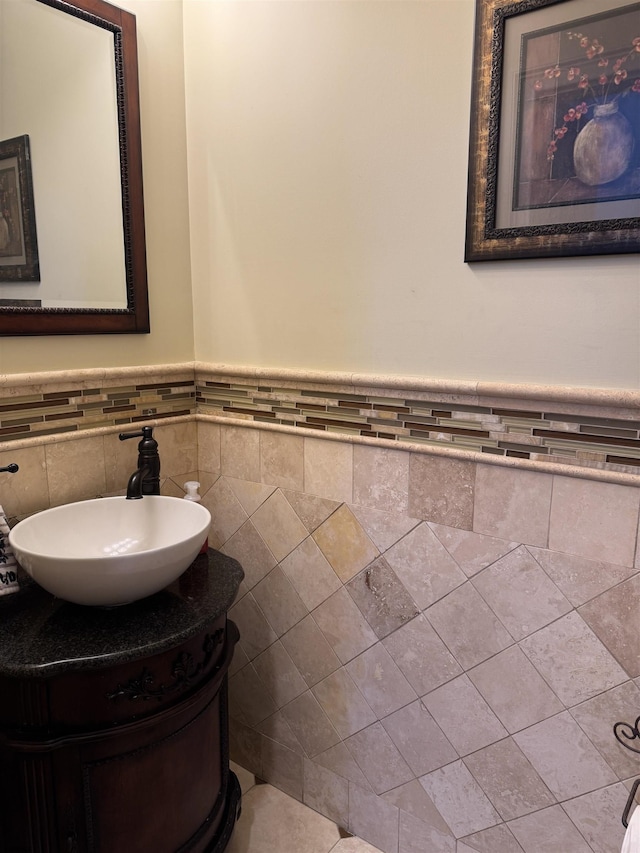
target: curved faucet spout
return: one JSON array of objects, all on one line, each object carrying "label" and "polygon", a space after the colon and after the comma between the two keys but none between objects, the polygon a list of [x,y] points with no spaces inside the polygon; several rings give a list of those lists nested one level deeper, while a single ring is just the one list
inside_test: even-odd
[{"label": "curved faucet spout", "polygon": [[145,478],[151,474],[149,467],[142,467],[134,472],[129,479],[127,487],[126,498],[128,500],[134,500],[141,499],[143,496],[142,489]]}]

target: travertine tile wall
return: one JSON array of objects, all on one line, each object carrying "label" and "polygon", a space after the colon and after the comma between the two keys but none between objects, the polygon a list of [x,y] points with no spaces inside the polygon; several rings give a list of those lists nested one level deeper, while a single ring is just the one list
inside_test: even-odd
[{"label": "travertine tile wall", "polygon": [[[20,466],[17,474],[0,474],[0,502],[10,519],[20,519],[35,512],[69,502],[122,493],[130,475],[137,467],[137,440],[119,442],[118,433],[107,433],[82,437],[53,437],[40,443],[11,443],[0,447],[0,467],[14,461]],[[162,464],[161,477],[163,494],[183,496],[183,482],[197,477],[197,429],[196,422],[183,420],[173,423],[163,423],[157,426],[154,433],[160,445]],[[132,425],[124,431],[135,431],[136,427]]]},{"label": "travertine tile wall", "polygon": [[638,476],[640,468],[640,396],[638,392],[508,385],[497,383],[449,382],[409,377],[389,377],[314,373],[189,363],[103,370],[98,369],[24,375],[0,375],[0,444],[78,435],[143,422],[188,417],[197,413],[334,435],[363,437],[390,446],[418,446],[456,452],[468,452],[504,459],[525,459],[547,467],[562,465]]},{"label": "travertine tile wall", "polygon": [[300,435],[203,419],[198,423],[199,469],[212,482],[203,499],[213,514],[211,544],[240,559],[247,575],[231,613],[242,634],[231,677],[232,753],[236,761],[388,853],[619,853],[624,831],[621,820],[631,781],[640,774],[640,758],[618,744],[613,735],[614,722],[635,720],[640,712],[640,558],[636,557],[640,490],[633,486]]},{"label": "travertine tile wall", "polygon": [[266,370],[235,369],[196,365],[196,400],[198,412],[252,420],[261,423],[309,429],[319,432],[366,437],[400,445],[408,443],[513,458],[637,474],[640,470],[640,416],[637,395],[632,392],[598,392],[594,390],[487,384],[465,382],[451,383],[406,378],[311,374]]},{"label": "travertine tile wall", "polygon": [[82,370],[21,375],[0,375],[0,467],[14,461],[21,467],[17,475],[0,475],[0,502],[10,517],[19,518],[52,506],[122,491],[137,462],[136,441],[119,442],[118,432],[137,432],[143,423],[153,423],[162,451],[162,476],[166,493],[177,492],[185,474],[195,475],[197,465],[197,432],[193,416],[195,391],[192,363],[128,368]]},{"label": "travertine tile wall", "polygon": [[[624,831],[620,820],[631,781],[640,775],[640,759],[615,741],[613,723],[635,720],[640,712],[640,559],[637,536],[640,499],[636,463],[578,450],[576,457],[552,454],[521,462],[451,441],[436,431],[430,447],[397,432],[364,436],[334,421],[346,389],[321,383],[317,377],[232,376],[196,364],[30,377],[23,383],[0,376],[1,415],[0,465],[17,460],[21,472],[0,479],[0,503],[16,518],[52,505],[121,491],[136,462],[135,442],[119,443],[116,432],[151,418],[155,402],[165,493],[181,495],[183,481],[197,476],[212,514],[211,544],[239,558],[247,574],[232,614],[243,632],[231,678],[232,742],[235,760],[389,853],[618,853]],[[366,383],[354,381],[350,401],[446,402],[473,419],[485,408],[562,413],[569,431],[635,440],[619,430],[636,430],[637,394],[540,389],[491,402],[492,388],[401,389],[399,382],[366,390]],[[269,399],[232,412],[193,390],[207,382],[255,388]],[[332,422],[315,435],[290,413],[312,398]],[[262,417],[263,404],[283,417]]]}]

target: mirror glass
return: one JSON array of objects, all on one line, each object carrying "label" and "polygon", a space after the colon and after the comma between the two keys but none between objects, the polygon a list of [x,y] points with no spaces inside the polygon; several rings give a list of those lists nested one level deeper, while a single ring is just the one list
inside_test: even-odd
[{"label": "mirror glass", "polygon": [[[0,245],[0,334],[34,334],[148,331],[148,321],[137,76],[137,53],[134,16],[100,0],[81,0],[73,5],[53,0],[0,0],[0,180],[0,205],[11,224],[12,209],[4,193],[16,170],[12,159],[3,159],[3,143],[21,138],[26,141],[26,168],[31,188],[33,240],[37,261],[31,280],[20,279],[21,269]],[[30,206],[24,186],[18,189],[19,204]],[[26,218],[23,229],[31,231]]]}]

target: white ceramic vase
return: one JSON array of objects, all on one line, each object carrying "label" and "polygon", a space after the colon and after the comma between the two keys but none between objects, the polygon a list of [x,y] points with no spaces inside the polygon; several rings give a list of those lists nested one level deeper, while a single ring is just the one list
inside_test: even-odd
[{"label": "white ceramic vase", "polygon": [[574,147],[574,165],[577,177],[586,185],[595,186],[609,183],[624,174],[630,163],[634,145],[632,129],[628,120],[618,109],[618,101],[614,101],[604,104],[595,106],[593,118],[586,124],[578,135]]}]

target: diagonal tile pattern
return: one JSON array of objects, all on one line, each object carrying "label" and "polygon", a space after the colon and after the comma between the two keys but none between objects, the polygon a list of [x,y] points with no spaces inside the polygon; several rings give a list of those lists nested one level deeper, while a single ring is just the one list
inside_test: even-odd
[{"label": "diagonal tile pattern", "polygon": [[377,635],[381,639],[411,620],[419,614],[416,604],[389,565],[384,557],[379,557],[347,584],[347,590]]},{"label": "diagonal tile pattern", "polygon": [[346,582],[368,565],[378,556],[378,551],[365,532],[348,506],[344,504],[321,525],[312,534],[315,541],[340,579]]},{"label": "diagonal tile pattern", "polygon": [[[329,838],[338,853],[374,848],[393,853],[619,853],[622,839],[621,815],[632,780],[640,773],[640,760],[611,736],[614,721],[634,721],[640,709],[640,550],[638,546],[640,427],[636,410],[616,404],[517,402],[437,392],[314,386],[305,379],[269,389],[265,380],[202,377],[198,401],[194,401],[192,369],[154,382],[130,378],[4,390],[2,433],[5,439],[78,431],[78,439],[20,447],[4,460],[19,462],[26,478],[8,486],[5,501],[17,515],[123,488],[132,462],[113,433],[82,435],[91,426],[113,427],[146,419],[149,405],[160,419],[198,410],[233,417],[241,397],[244,421],[158,423],[167,493],[179,495],[184,480],[200,479],[204,503],[213,511],[210,544],[238,557],[247,573],[232,614],[242,633],[230,675],[232,749],[241,764],[330,820],[365,839]],[[493,466],[497,453],[548,462],[544,470],[521,463]],[[270,853],[261,832],[250,853]],[[325,853],[325,847],[310,851],[296,841],[295,853]],[[277,853],[287,853],[287,839],[277,836]],[[250,421],[269,414],[271,427]],[[468,447],[486,455],[465,457]]]},{"label": "diagonal tile pattern", "polygon": [[[412,484],[436,469],[407,465],[400,452],[357,454],[353,467],[359,503],[336,502],[330,462],[341,457],[332,444],[326,464],[321,460],[321,441],[311,438],[315,494],[276,487],[266,495],[257,482],[238,485],[236,473],[244,464],[237,450],[233,458],[234,484],[226,484],[225,467],[213,485],[217,494],[232,494],[247,517],[221,546],[249,563],[245,588],[229,614],[241,630],[240,656],[230,680],[231,755],[242,765],[385,853],[617,853],[621,845],[625,784],[640,773],[640,762],[613,739],[612,726],[619,720],[634,721],[640,709],[637,627],[639,570],[634,567],[636,530],[626,532],[634,543],[608,552],[625,555],[625,564],[583,557],[577,544],[569,553],[547,549],[555,477],[513,478],[514,471],[487,472],[472,488],[469,468],[455,469],[431,492],[423,482],[412,501]],[[446,489],[463,489],[448,518],[446,514]],[[393,507],[386,495],[401,493],[407,486],[409,502]],[[416,517],[417,507],[437,507],[433,517]],[[389,491],[375,492],[376,477],[388,478]],[[626,487],[619,495],[628,512],[632,502]],[[245,441],[247,451],[256,469],[254,442]],[[467,514],[470,495],[478,509],[478,517]],[[291,462],[291,472],[304,471],[304,464]],[[532,514],[526,498],[529,484],[534,505]]]},{"label": "diagonal tile pattern", "polygon": [[375,722],[377,718],[345,668],[341,668],[313,687],[312,692],[324,710],[343,740]]},{"label": "diagonal tile pattern", "polygon": [[[310,428],[328,433],[354,433],[387,442],[376,481],[367,471],[354,482],[351,469],[354,449],[348,444],[333,443],[328,454],[325,441],[317,440],[318,453],[310,446],[304,461],[304,477],[308,493],[331,486],[331,499],[350,502],[358,494],[361,500],[370,500],[395,501],[394,510],[399,500],[408,498],[399,466],[390,464],[396,448],[406,441],[444,448],[471,448],[480,453],[637,473],[640,459],[640,426],[636,411],[618,401],[606,403],[595,392],[593,404],[580,413],[572,403],[542,403],[538,396],[509,403],[503,398],[478,398],[475,393],[411,392],[413,377],[406,377],[406,387],[402,391],[396,380],[391,388],[366,389],[356,395],[350,382],[327,386],[325,375],[289,377],[284,390],[281,378],[272,377],[275,387],[255,381],[255,370],[229,377],[214,367],[186,365],[159,365],[151,372],[142,368],[118,368],[114,370],[64,371],[57,377],[28,376],[28,385],[8,386],[0,396],[0,436],[5,440],[50,437],[65,433],[79,433],[91,427],[111,427],[202,413],[272,424]],[[275,435],[271,452],[266,441],[263,461],[256,457],[250,466],[227,471],[228,475],[284,487],[299,488],[301,471],[298,460],[289,466],[286,452],[299,438]],[[222,450],[226,466],[233,465],[239,441],[250,436],[241,428]],[[462,487],[457,511],[469,511],[470,503]],[[437,522],[437,491],[426,494]],[[385,457],[392,475],[383,482]],[[410,499],[418,502],[425,496],[413,494]],[[445,497],[453,482],[449,476]]]},{"label": "diagonal tile pattern", "polygon": [[[262,783],[252,774],[232,762],[232,769],[238,776],[242,791],[242,811],[226,849],[228,853],[382,853],[378,849],[342,830],[345,816],[338,808],[335,814],[324,817],[318,811],[331,812],[332,792],[330,788],[335,779],[324,779],[316,765],[312,775],[305,775],[305,805],[272,785]],[[322,809],[313,807],[317,804],[322,804]]]}]

